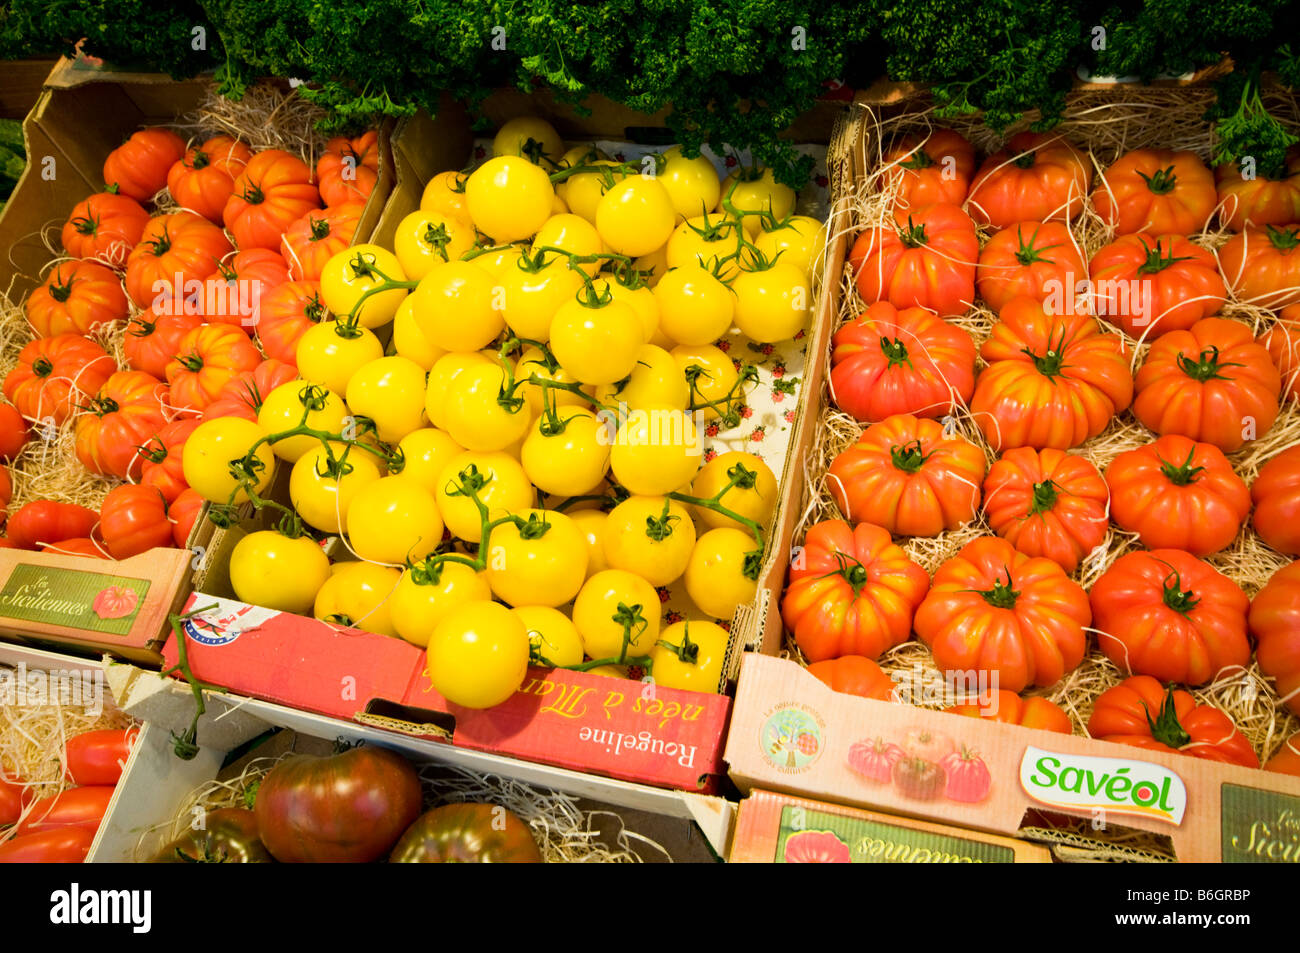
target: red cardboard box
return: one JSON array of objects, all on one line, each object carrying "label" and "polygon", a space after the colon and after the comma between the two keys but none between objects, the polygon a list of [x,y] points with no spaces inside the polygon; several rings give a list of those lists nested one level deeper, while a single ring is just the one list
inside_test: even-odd
[{"label": "red cardboard box", "polygon": [[[195,678],[241,694],[351,721],[360,721],[423,737],[442,738],[454,744],[633,781],[694,791],[712,791],[723,771],[721,753],[731,701],[727,696],[685,691],[559,669],[532,668],[513,698],[491,709],[471,710],[450,703],[434,691],[425,673],[425,651],[401,640],[196,593],[187,602],[186,613],[214,607],[185,622],[187,656]],[[162,650],[166,666],[177,664],[177,646],[172,638]]]}]

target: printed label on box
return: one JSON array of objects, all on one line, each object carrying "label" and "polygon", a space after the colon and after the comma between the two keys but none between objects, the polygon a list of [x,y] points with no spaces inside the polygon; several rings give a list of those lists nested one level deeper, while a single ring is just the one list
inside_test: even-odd
[{"label": "printed label on box", "polygon": [[812,810],[801,805],[785,805],[782,812],[774,862],[783,863],[1011,863],[1015,861],[1015,852],[1007,847]]},{"label": "printed label on box", "polygon": [[824,749],[825,723],[820,715],[802,705],[784,704],[774,708],[766,716],[761,729],[760,748],[773,766],[784,773],[799,773],[808,769],[814,764]]},{"label": "printed label on box", "polygon": [[207,646],[218,646],[231,643],[244,633],[258,628],[279,614],[275,611],[219,597],[204,596],[190,602],[200,611],[185,621],[184,628],[187,635],[195,641]]},{"label": "printed label on box", "polygon": [[150,580],[101,573],[19,564],[13,570],[0,591],[0,617],[68,627],[115,635],[129,634],[150,587]]},{"label": "printed label on box", "polygon": [[1221,861],[1227,863],[1295,863],[1300,861],[1300,799],[1289,795],[1232,784],[1223,784],[1221,790]]},{"label": "printed label on box", "polygon": [[1186,787],[1182,779],[1171,770],[1149,762],[1058,753],[1028,746],[1021,762],[1020,779],[1022,787],[1029,797],[1042,804],[1073,811],[1090,811],[1099,808],[1111,814],[1143,816],[1177,825],[1181,824],[1187,803]]}]

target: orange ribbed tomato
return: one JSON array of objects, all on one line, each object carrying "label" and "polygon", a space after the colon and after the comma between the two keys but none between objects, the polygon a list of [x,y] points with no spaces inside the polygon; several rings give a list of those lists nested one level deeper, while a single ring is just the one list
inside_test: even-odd
[{"label": "orange ribbed tomato", "polygon": [[278,249],[284,231],[309,211],[320,207],[320,196],[312,180],[312,169],[296,156],[282,150],[271,149],[255,154],[235,181],[232,193],[222,211],[222,219],[241,251],[255,248]]},{"label": "orange ribbed tomato", "polygon": [[1094,583],[1090,596],[1100,649],[1123,671],[1188,685],[1199,685],[1211,680],[1224,670],[1248,666],[1251,654],[1246,632],[1249,599],[1237,584],[1200,559],[1180,550],[1133,551],[1121,557]]},{"label": "orange ribbed tomato", "polygon": [[789,570],[789,585],[781,603],[782,618],[809,662],[819,662],[848,655],[878,659],[884,652],[909,638],[914,610],[924,597],[929,585],[928,575],[891,538],[888,531],[868,523],[853,525],[840,520],[824,520],[811,527]]},{"label": "orange ribbed tomato", "polygon": [[894,701],[895,682],[874,660],[862,656],[848,655],[809,664],[807,670],[834,691],[884,701]]},{"label": "orange ribbed tomato", "polygon": [[141,202],[147,202],[167,184],[168,174],[173,164],[184,156],[186,149],[185,142],[175,133],[163,127],[151,127],[136,132],[123,144],[110,152],[103,165],[103,178],[108,187],[116,186],[118,192]]},{"label": "orange ribbed tomato", "polygon": [[1107,318],[1133,336],[1151,340],[1171,330],[1185,329],[1202,319],[1216,314],[1225,302],[1226,288],[1212,253],[1181,236],[1139,233],[1124,236],[1100,249],[1093,257],[1089,267],[1093,307],[1096,314]]},{"label": "orange ribbed tomato", "polygon": [[182,310],[182,299],[188,295],[196,295],[202,281],[216,272],[219,262],[233,249],[222,230],[197,214],[183,211],[151,218],[145,228],[140,240],[127,259],[126,286],[128,295],[136,306],[143,309],[156,302],[171,302],[172,312]]},{"label": "orange ribbed tomato", "polygon": [[1190,235],[1204,230],[1218,203],[1213,174],[1194,152],[1151,149],[1137,149],[1127,153],[1107,169],[1093,193],[1094,207],[1104,222],[1116,228],[1119,235],[1149,232],[1160,234]]},{"label": "orange ribbed tomato", "polygon": [[167,424],[163,401],[167,387],[155,377],[138,371],[118,371],[109,378],[90,401],[86,412],[78,418],[75,431],[76,456],[91,473],[137,480],[145,459],[138,450]]},{"label": "orange ribbed tomato", "polygon": [[974,222],[1004,228],[1025,221],[1073,220],[1081,212],[1092,181],[1092,164],[1072,145],[1059,134],[1023,132],[1010,137],[1003,149],[989,156],[981,166],[971,185],[966,205]]},{"label": "orange ribbed tomato", "polygon": [[305,333],[326,318],[326,311],[319,298],[320,286],[318,281],[289,281],[274,288],[262,299],[256,330],[258,340],[266,356],[296,366],[298,344]]},{"label": "orange ribbed tomato", "polygon": [[1076,285],[1088,275],[1081,251],[1067,225],[1061,222],[1030,222],[1017,223],[995,233],[980,252],[977,270],[977,286],[980,296],[996,314],[1017,296],[1029,296],[1041,302],[1050,298],[1064,303],[1073,302]]},{"label": "orange ribbed tomato", "polygon": [[915,208],[938,203],[947,203],[960,206],[965,200],[975,168],[975,151],[973,145],[958,133],[947,129],[935,129],[923,141],[912,135],[904,136],[882,155],[881,166],[886,170],[881,180],[883,188],[896,187],[896,204],[902,208]]},{"label": "orange ribbed tomato", "polygon": [[1278,415],[1281,378],[1267,350],[1255,342],[1250,326],[1240,322],[1208,317],[1186,330],[1166,333],[1153,344],[1135,378],[1133,412],[1139,421],[1157,434],[1179,434],[1214,445],[1228,454],[1267,432]]},{"label": "orange ribbed tomato", "polygon": [[180,419],[168,424],[141,446],[141,454],[145,458],[141,468],[140,485],[155,487],[169,505],[189,487],[182,470],[184,442],[200,423],[197,419]]},{"label": "orange ribbed tomato", "polygon": [[876,302],[855,319],[838,330],[833,338],[832,367],[830,383],[832,402],[861,422],[877,422],[897,413],[936,418],[951,413],[954,407],[969,400],[974,389],[975,347],[969,334],[923,308],[898,309],[888,302]]},{"label": "orange ribbed tomato", "polygon": [[965,314],[975,297],[975,279],[979,250],[974,224],[960,207],[952,204],[939,204],[897,211],[894,225],[882,225],[859,233],[850,253],[858,290],[867,304],[885,300],[899,308],[923,307],[945,316]]},{"label": "orange ribbed tomato", "polygon": [[74,207],[61,231],[61,242],[68,255],[74,258],[98,260],[116,269],[123,268],[131,251],[139,242],[150,215],[136,200],[124,195],[101,191],[88,197]]},{"label": "orange ribbed tomato", "polygon": [[184,313],[162,314],[151,307],[130,320],[123,338],[123,348],[127,363],[131,369],[143,371],[161,379],[165,378],[167,366],[180,351],[180,345],[186,335],[201,324],[202,320],[196,315]]},{"label": "orange ribbed tomato", "polygon": [[311,210],[289,226],[284,232],[280,246],[282,257],[288,264],[290,278],[319,281],[325,264],[336,254],[351,246],[365,204],[358,202],[349,202],[335,206],[329,206],[322,210]]},{"label": "orange ribbed tomato", "polygon": [[980,353],[990,365],[980,373],[970,407],[977,424],[995,450],[1024,446],[1068,450],[1101,433],[1114,416],[1128,407],[1134,390],[1125,345],[1119,336],[1102,332],[1095,319],[1085,314],[1048,315],[1039,301],[1022,296],[1007,303]]},{"label": "orange ribbed tomato", "polygon": [[32,291],[26,303],[26,315],[37,336],[44,338],[70,333],[84,334],[101,325],[127,318],[129,306],[118,275],[105,265],[83,260],[58,263],[42,284]]},{"label": "orange ribbed tomato", "polygon": [[154,486],[125,484],[110,490],[101,506],[99,528],[105,547],[113,559],[127,559],[157,547],[171,547],[173,542],[171,525],[168,520],[166,502],[160,490]]},{"label": "orange ribbed tomato", "polygon": [[1109,689],[1097,698],[1087,731],[1093,738],[1155,751],[1177,752],[1212,761],[1259,768],[1259,759],[1249,741],[1226,714],[1210,705],[1199,705],[1190,693],[1166,687],[1154,678],[1136,675]]},{"label": "orange ribbed tomato", "polygon": [[56,425],[63,423],[91,396],[98,392],[116,369],[115,363],[100,345],[80,335],[67,334],[31,341],[20,352],[17,365],[5,376],[3,392],[23,416],[40,424],[48,419]]},{"label": "orange ribbed tomato", "polygon": [[1257,643],[1257,660],[1262,673],[1275,680],[1277,693],[1291,712],[1300,713],[1300,562],[1293,562],[1275,572],[1263,589],[1257,594],[1250,607],[1248,619],[1250,631]]},{"label": "orange ribbed tomato", "polygon": [[1009,542],[996,537],[980,537],[967,544],[958,554],[939,566],[929,593],[917,610],[913,625],[919,639],[931,648],[937,668],[946,672],[996,673],[998,687],[1018,692],[1032,685],[1049,686],[1080,664],[1087,647],[1086,630],[1092,618],[1087,595],[1054,561],[1019,554]]},{"label": "orange ribbed tomato", "polygon": [[168,189],[177,205],[187,210],[195,212],[214,224],[222,224],[222,211],[234,190],[234,184],[253,155],[252,150],[244,143],[225,135],[218,135],[207,140],[201,145],[191,147],[182,158],[172,165],[167,176]]},{"label": "orange ribbed tomato", "polygon": [[1248,179],[1243,177],[1240,167],[1234,162],[1219,164],[1214,170],[1219,202],[1221,203],[1220,220],[1230,230],[1239,231],[1248,226],[1262,228],[1266,226],[1300,223],[1300,147],[1292,146],[1287,152],[1284,168],[1279,179],[1257,173]]},{"label": "orange ribbed tomato", "polygon": [[1049,558],[1071,574],[1088,554],[1103,543],[1108,531],[1108,487],[1094,465],[1083,457],[1051,448],[1039,451],[1026,447],[1009,450],[990,469],[983,485],[985,515],[991,529],[1027,556]]},{"label": "orange ribbed tomato", "polygon": [[379,162],[378,132],[371,130],[356,138],[334,137],[327,142],[325,151],[317,161],[316,174],[321,196],[327,206],[335,206],[351,202],[365,203],[378,180]]},{"label": "orange ribbed tomato", "polygon": [[948,713],[970,717],[987,718],[1001,723],[1071,735],[1073,728],[1069,715],[1056,704],[1045,698],[1033,696],[1024,699],[1016,693],[1004,689],[1000,689],[989,698],[981,697],[980,702],[956,705],[944,710]]},{"label": "orange ribbed tomato", "polygon": [[1292,305],[1282,310],[1277,321],[1258,339],[1258,343],[1267,349],[1281,376],[1284,400],[1300,395],[1300,305]]},{"label": "orange ribbed tomato", "polygon": [[1251,488],[1251,498],[1254,504],[1253,524],[1256,531],[1264,542],[1277,551],[1292,556],[1300,556],[1300,446],[1292,446],[1270,459],[1261,467]]},{"label": "orange ribbed tomato", "polygon": [[204,283],[198,311],[205,323],[230,325],[251,336],[258,322],[262,299],[273,289],[289,280],[289,273],[285,262],[278,252],[263,247],[238,252],[218,265],[218,272],[206,279]]},{"label": "orange ribbed tomato", "polygon": [[955,529],[973,518],[979,503],[980,489],[986,467],[983,450],[963,438],[946,435],[940,422],[897,414],[867,428],[856,444],[838,455],[830,466],[828,486],[841,513],[850,521],[874,523],[899,536],[934,536],[946,529]]},{"label": "orange ribbed tomato", "polygon": [[251,370],[241,371],[227,381],[213,401],[203,411],[203,421],[223,416],[236,416],[255,422],[268,394],[281,385],[297,379],[299,375],[295,366],[269,357]]},{"label": "orange ribbed tomato", "polygon": [[261,363],[263,358],[256,346],[240,329],[222,324],[201,326],[189,332],[182,341],[178,353],[166,367],[170,405],[185,416],[199,416],[219,395],[227,383],[243,371],[251,371]]},{"label": "orange ribbed tomato", "polygon": [[1232,237],[1218,250],[1222,276],[1236,298],[1254,305],[1275,309],[1285,308],[1300,303],[1300,224],[1258,227],[1248,227]]}]

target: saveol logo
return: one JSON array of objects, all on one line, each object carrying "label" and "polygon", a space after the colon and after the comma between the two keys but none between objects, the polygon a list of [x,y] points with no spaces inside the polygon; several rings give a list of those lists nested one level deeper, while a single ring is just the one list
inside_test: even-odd
[{"label": "saveol logo", "polygon": [[1075,811],[1089,811],[1100,808],[1110,813],[1135,815],[1180,824],[1186,808],[1186,788],[1181,778],[1171,770],[1148,762],[1057,753],[1028,746],[1020,766],[1020,780],[1023,790],[1034,800],[1043,804]]}]

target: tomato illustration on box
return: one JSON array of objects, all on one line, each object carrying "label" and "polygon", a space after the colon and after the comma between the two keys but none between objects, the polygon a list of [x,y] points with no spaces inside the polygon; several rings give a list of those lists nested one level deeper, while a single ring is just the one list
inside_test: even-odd
[{"label": "tomato illustration on box", "polygon": [[862,739],[850,746],[847,758],[848,768],[864,780],[876,784],[891,784],[900,793],[911,800],[935,800],[940,798],[967,803],[977,803],[986,799],[992,790],[992,776],[986,764],[976,750],[964,744],[959,745],[947,736],[926,730],[915,730],[907,733],[900,745],[881,737]]}]

